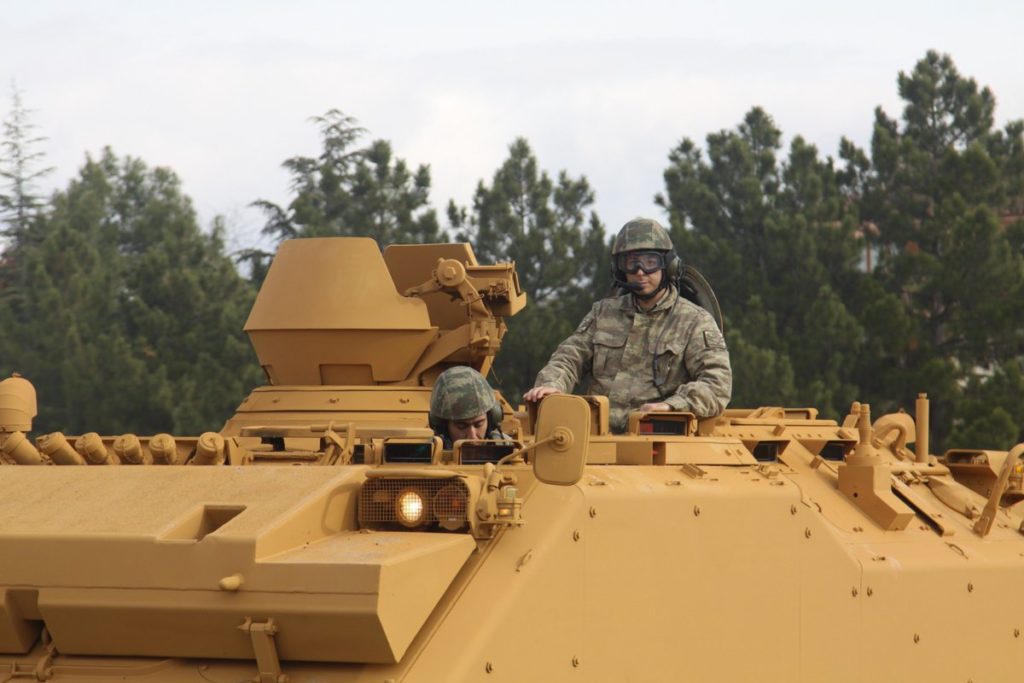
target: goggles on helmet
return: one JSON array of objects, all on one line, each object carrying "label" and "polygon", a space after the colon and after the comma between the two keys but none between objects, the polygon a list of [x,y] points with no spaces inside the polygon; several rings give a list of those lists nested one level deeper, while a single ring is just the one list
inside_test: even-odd
[{"label": "goggles on helmet", "polygon": [[629,274],[635,274],[641,270],[645,274],[649,274],[665,268],[665,258],[663,253],[659,251],[634,251],[617,254],[615,262],[617,269]]}]

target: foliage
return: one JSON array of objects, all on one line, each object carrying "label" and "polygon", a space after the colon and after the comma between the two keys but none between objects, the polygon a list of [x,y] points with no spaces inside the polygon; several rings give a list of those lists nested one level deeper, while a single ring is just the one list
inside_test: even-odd
[{"label": "foliage", "polygon": [[509,332],[495,366],[497,379],[506,396],[514,402],[533,382],[554,346],[570,333],[589,308],[597,293],[607,290],[610,253],[603,239],[604,229],[596,213],[590,210],[595,196],[585,177],[574,179],[563,169],[555,182],[540,167],[526,139],[519,138],[510,145],[508,157],[495,173],[489,187],[482,180],[477,186],[471,211],[449,203],[448,218],[459,240],[470,241],[478,258],[483,262],[514,261],[529,304],[527,309],[508,321]]},{"label": "foliage", "polygon": [[[446,241],[446,237],[439,227],[435,211],[429,206],[430,170],[425,164],[411,170],[404,160],[394,157],[390,143],[384,140],[375,140],[365,147],[358,146],[366,131],[351,117],[334,109],[312,120],[320,127],[322,150],[318,157],[295,156],[285,161],[282,166],[290,173],[293,197],[286,208],[265,200],[259,200],[253,203],[268,217],[263,232],[278,242],[291,238],[335,236],[371,236],[382,247],[396,243],[417,243]],[[257,250],[248,250],[242,257],[252,265],[254,281],[261,282],[272,254]]]},{"label": "foliage", "polygon": [[952,433],[948,439],[951,448],[973,448],[986,447],[1007,449],[1022,440],[1021,427],[1024,422],[1024,401],[1020,401],[1024,393],[1024,369],[1020,358],[1002,363],[992,374],[978,374],[971,377],[964,388],[962,400],[957,404]]},{"label": "foliage", "polygon": [[860,279],[854,267],[858,253],[853,216],[840,195],[831,159],[820,160],[816,149],[798,136],[792,141],[786,161],[780,161],[781,133],[767,113],[755,106],[737,128],[708,135],[706,154],[686,138],[671,153],[665,174],[666,192],[655,199],[668,212],[674,241],[683,258],[703,271],[715,288],[723,308],[734,370],[734,405],[797,404],[816,405],[833,417],[847,409],[856,392],[855,369],[847,365],[865,343],[859,322],[844,302],[844,296]]},{"label": "foliage", "polygon": [[[995,95],[960,73],[949,56],[930,51],[896,82],[904,106],[898,119],[876,109],[872,138],[866,150],[843,138],[833,159],[796,134],[787,141],[767,111],[754,106],[735,127],[709,134],[702,146],[685,137],[670,151],[657,204],[666,212],[677,250],[710,279],[722,304],[734,370],[734,406],[811,405],[838,419],[854,400],[869,402],[875,415],[910,406],[922,390],[932,398],[932,445],[937,452],[948,446],[1004,448],[1024,439],[1024,330],[1017,321],[1024,319],[1024,120],[995,127]],[[67,188],[44,202],[33,185],[46,172],[34,127],[16,89],[0,147],[0,211],[8,241],[0,258],[0,372],[18,370],[36,382],[47,427],[195,431],[215,426],[258,376],[251,352],[239,330],[254,293],[223,254],[222,225],[204,235],[174,173],[106,153],[88,161]],[[587,178],[544,172],[526,140],[517,138],[489,182],[479,181],[470,207],[447,206],[452,236],[472,242],[480,262],[515,261],[530,306],[512,320],[493,378],[513,402],[596,299],[609,293],[609,251]],[[350,117],[333,109],[317,119],[323,149],[316,157],[294,156],[283,163],[291,178],[291,198],[286,206],[257,200],[267,219],[263,232],[275,241],[299,237],[362,235],[386,243],[447,241],[429,201],[430,168],[410,168],[383,139],[364,143],[366,132]],[[245,253],[253,283],[261,282],[272,255],[254,248]]]},{"label": "foliage", "polygon": [[35,135],[36,126],[31,120],[31,111],[24,106],[21,91],[12,82],[11,91],[11,109],[3,123],[3,137],[0,141],[0,176],[3,180],[4,187],[0,194],[0,222],[3,226],[2,234],[16,237],[28,230],[30,223],[42,204],[42,200],[35,188],[35,182],[51,172],[52,168],[39,166],[45,155],[36,148],[46,138]]},{"label": "foliage", "polygon": [[165,168],[148,169],[140,160],[116,157],[108,148],[97,161],[90,157],[66,189],[55,194],[46,215],[38,217],[5,253],[0,283],[0,373],[18,372],[35,383],[39,397],[38,429],[109,433],[170,431],[192,433],[217,428],[244,393],[256,383],[259,372],[241,328],[254,294],[223,253],[223,226],[217,225],[209,235],[200,232],[190,200],[181,194],[179,178]]},{"label": "foliage", "polygon": [[[985,393],[983,384],[1006,375],[1006,367],[1024,355],[1024,332],[1018,323],[1024,311],[1024,259],[1016,232],[1008,229],[1001,217],[1017,214],[1024,203],[1022,121],[1010,122],[1002,131],[993,128],[995,99],[990,90],[959,74],[950,57],[930,50],[910,74],[899,73],[898,90],[905,103],[901,124],[877,109],[870,157],[849,145],[845,151],[850,158],[859,157],[859,181],[847,189],[858,201],[862,219],[878,229],[872,243],[879,257],[871,275],[892,303],[887,316],[861,315],[870,338],[893,337],[888,344],[876,344],[878,355],[866,364],[862,386],[866,396],[886,405],[907,405],[918,391],[927,390],[933,399],[933,426],[939,444],[947,437],[982,432],[958,421],[977,414],[970,402]],[[1020,426],[1012,437],[1003,424],[975,446],[1007,447],[1024,436]],[[994,401],[988,408],[1012,415],[1020,412],[1004,393],[990,392]]]},{"label": "foliage", "polygon": [[[665,192],[656,199],[668,211],[676,244],[712,280],[723,306],[736,376],[733,405],[800,402],[822,407],[827,416],[839,417],[855,398],[873,404],[875,415],[911,405],[918,392],[927,391],[933,400],[934,445],[978,437],[989,447],[1006,447],[1022,438],[1019,401],[999,386],[1015,379],[1014,368],[1024,353],[1024,332],[1018,324],[1024,310],[1024,222],[1017,220],[1024,206],[1024,123],[1013,120],[1002,130],[994,129],[994,95],[958,73],[950,57],[930,51],[909,74],[899,73],[898,87],[905,104],[901,123],[877,109],[871,148],[866,153],[844,138],[839,148],[840,168],[797,135],[780,161],[781,134],[765,111],[754,107],[737,128],[708,135],[705,151],[686,138],[670,153]],[[982,419],[978,406],[984,399],[990,413]]]}]

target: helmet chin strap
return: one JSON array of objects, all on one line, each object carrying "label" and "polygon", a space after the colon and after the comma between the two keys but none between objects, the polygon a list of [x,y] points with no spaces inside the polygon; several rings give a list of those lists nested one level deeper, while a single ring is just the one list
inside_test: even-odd
[{"label": "helmet chin strap", "polygon": [[651,292],[647,294],[642,294],[637,291],[631,291],[631,292],[635,298],[643,301],[647,301],[654,298],[658,295],[662,288],[659,284],[659,287]]}]

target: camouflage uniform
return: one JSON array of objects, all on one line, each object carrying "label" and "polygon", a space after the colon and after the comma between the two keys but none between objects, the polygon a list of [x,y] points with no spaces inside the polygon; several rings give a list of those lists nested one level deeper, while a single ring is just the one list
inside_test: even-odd
[{"label": "camouflage uniform", "polygon": [[429,421],[436,434],[442,438],[445,449],[451,449],[453,445],[448,429],[448,421],[467,420],[486,413],[488,420],[488,431],[485,438],[499,440],[511,438],[499,430],[503,413],[493,390],[479,372],[469,366],[455,366],[444,371],[435,382],[431,396]]},{"label": "camouflage uniform", "polygon": [[723,411],[731,396],[732,376],[729,356],[724,339],[711,314],[680,296],[673,286],[660,302],[646,312],[636,306],[631,293],[597,302],[572,335],[560,344],[537,377],[535,385],[553,387],[565,393],[570,392],[581,378],[590,377],[590,393],[609,396],[611,428],[617,432],[625,431],[629,413],[646,403],[665,402],[675,410],[690,411],[702,418],[717,415]]},{"label": "camouflage uniform", "polygon": [[[612,255],[654,250],[663,254],[662,283],[668,290],[658,303],[646,311],[637,306],[634,293],[598,301],[572,335],[560,344],[537,377],[535,386],[548,386],[568,394],[583,377],[590,380],[590,393],[608,396],[610,405],[610,425],[614,432],[625,432],[629,413],[648,403],[664,402],[676,410],[692,412],[700,418],[721,414],[731,397],[732,375],[728,351],[723,337],[712,316],[704,309],[681,297],[675,287],[668,284],[678,271],[679,262],[667,233],[661,225],[650,219],[636,219],[624,225],[613,243]],[[625,277],[613,260],[613,272],[617,281],[625,285]]]}]

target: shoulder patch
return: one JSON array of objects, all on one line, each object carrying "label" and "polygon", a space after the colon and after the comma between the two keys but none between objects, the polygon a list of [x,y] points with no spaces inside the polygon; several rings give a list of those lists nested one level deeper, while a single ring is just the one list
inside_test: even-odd
[{"label": "shoulder patch", "polygon": [[592,313],[588,313],[583,319],[575,330],[574,334],[582,334],[586,332],[590,329],[594,322],[594,316]]},{"label": "shoulder patch", "polygon": [[723,336],[716,326],[711,328],[705,328],[702,332],[705,348],[716,350],[722,350],[726,349],[726,344]]}]

